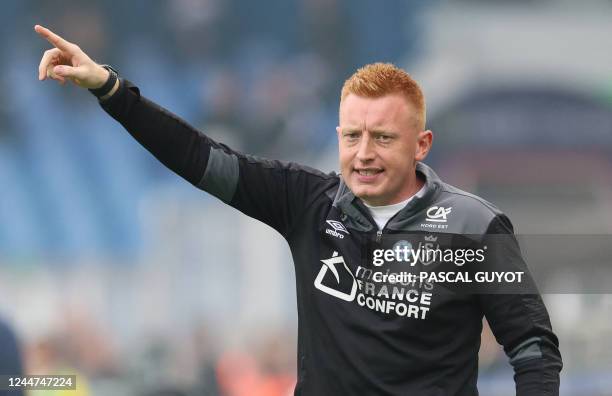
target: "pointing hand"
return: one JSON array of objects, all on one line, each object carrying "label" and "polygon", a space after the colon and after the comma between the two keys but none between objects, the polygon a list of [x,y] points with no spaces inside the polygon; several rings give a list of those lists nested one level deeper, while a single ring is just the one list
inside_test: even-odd
[{"label": "pointing hand", "polygon": [[85,88],[98,88],[104,85],[110,75],[107,70],[96,63],[75,44],[67,41],[50,30],[37,24],[34,29],[40,36],[44,38],[52,44],[54,48],[45,51],[39,66],[39,73],[38,78],[42,81],[48,78],[58,81],[62,85],[68,80],[72,81],[75,85]]}]

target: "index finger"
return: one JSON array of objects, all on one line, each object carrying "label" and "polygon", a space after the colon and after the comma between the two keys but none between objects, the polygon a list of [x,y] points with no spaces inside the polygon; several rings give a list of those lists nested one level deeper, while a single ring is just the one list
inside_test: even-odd
[{"label": "index finger", "polygon": [[63,51],[69,52],[73,52],[71,48],[72,44],[50,30],[40,25],[35,25],[34,30],[41,36],[47,40],[53,45],[57,48]]}]

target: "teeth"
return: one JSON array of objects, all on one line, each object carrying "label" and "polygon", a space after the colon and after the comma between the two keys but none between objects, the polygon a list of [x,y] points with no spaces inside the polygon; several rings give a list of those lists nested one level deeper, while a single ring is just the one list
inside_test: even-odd
[{"label": "teeth", "polygon": [[376,174],[380,171],[376,170],[360,170],[357,172],[361,175],[366,176],[371,176]]}]

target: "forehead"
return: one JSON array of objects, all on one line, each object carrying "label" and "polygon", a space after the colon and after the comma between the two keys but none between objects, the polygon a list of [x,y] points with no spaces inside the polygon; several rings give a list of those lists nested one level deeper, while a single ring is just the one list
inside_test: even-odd
[{"label": "forehead", "polygon": [[380,97],[374,98],[359,96],[351,93],[344,98],[341,103],[339,116],[340,120],[340,126],[360,127],[369,129],[375,127],[408,125],[415,120],[416,116],[414,107],[402,94],[398,93],[388,94]]}]

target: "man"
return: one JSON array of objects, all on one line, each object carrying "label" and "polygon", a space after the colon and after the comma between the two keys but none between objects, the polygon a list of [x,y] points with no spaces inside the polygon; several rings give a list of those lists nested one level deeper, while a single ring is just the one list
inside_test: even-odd
[{"label": "man", "polygon": [[[514,367],[517,395],[558,395],[561,358],[545,307],[537,292],[484,293],[478,290],[467,293],[443,281],[439,284],[429,279],[415,281],[413,269],[444,261],[441,255],[438,259],[409,258],[415,244],[427,247],[445,238],[453,265],[462,266],[467,258],[484,257],[487,246],[469,254],[463,248],[489,240],[488,261],[478,260],[479,265],[513,267],[530,280],[507,217],[490,203],[442,182],[423,162],[432,145],[432,132],[425,129],[425,102],[419,86],[407,73],[390,64],[366,65],[347,80],[341,92],[338,134],[341,175],[327,174],[300,165],[264,159],[240,153],[210,139],[179,118],[140,95],[139,89],[125,79],[118,79],[112,68],[95,64],[80,48],[38,25],[34,29],[56,47],[44,53],[39,68],[39,79],[69,80],[92,91],[99,99],[102,107],[161,162],[194,185],[210,193],[238,210],[275,228],[289,243],[295,264],[298,305],[298,379],[295,395],[477,395],[477,357],[484,314]],[[503,244],[490,236],[503,235]]]}]

